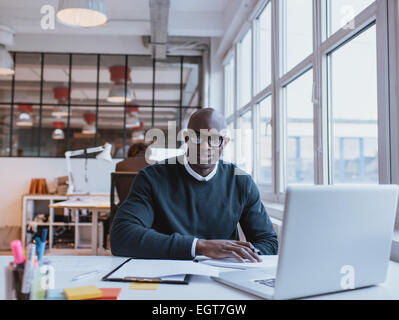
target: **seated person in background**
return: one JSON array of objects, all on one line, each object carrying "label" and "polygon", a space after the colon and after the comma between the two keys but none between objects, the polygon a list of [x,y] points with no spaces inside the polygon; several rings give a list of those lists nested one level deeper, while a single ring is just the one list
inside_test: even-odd
[{"label": "seated person in background", "polygon": [[140,143],[135,143],[131,145],[127,153],[127,158],[122,161],[117,163],[115,172],[139,172],[140,170],[148,165],[145,158],[145,152],[148,146],[148,145],[142,142],[138,142]]},{"label": "seated person in background", "polygon": [[[223,116],[211,108],[199,110],[191,116],[188,125],[189,133],[185,137],[188,150],[186,155],[163,164],[156,164],[143,168],[135,179],[127,199],[117,210],[111,232],[111,250],[114,255],[140,258],[167,259],[192,259],[197,255],[203,255],[213,258],[234,258],[241,262],[245,259],[255,262],[260,260],[255,248],[263,255],[277,255],[278,244],[277,237],[269,217],[261,201],[258,189],[251,177],[238,169],[235,165],[219,160],[223,150],[229,141],[229,137],[225,136],[226,122]],[[248,242],[240,242],[237,227],[239,221]]]}]

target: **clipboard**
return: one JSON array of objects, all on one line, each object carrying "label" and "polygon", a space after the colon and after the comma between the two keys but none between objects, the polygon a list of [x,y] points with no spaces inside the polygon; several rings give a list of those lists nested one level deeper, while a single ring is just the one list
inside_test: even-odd
[{"label": "clipboard", "polygon": [[187,274],[182,277],[178,277],[181,278],[182,279],[172,279],[170,278],[174,278],[169,276],[167,277],[158,277],[154,278],[144,277],[138,277],[130,276],[122,278],[114,277],[112,277],[112,273],[113,274],[127,263],[134,259],[133,258],[129,258],[120,265],[107,274],[102,278],[102,281],[128,282],[138,282],[157,283],[180,284],[188,284],[189,282],[190,276],[191,275]]}]

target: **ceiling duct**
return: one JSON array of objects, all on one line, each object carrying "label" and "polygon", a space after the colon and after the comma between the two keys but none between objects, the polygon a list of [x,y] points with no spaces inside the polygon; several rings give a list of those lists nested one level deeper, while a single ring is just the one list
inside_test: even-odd
[{"label": "ceiling duct", "polygon": [[149,5],[150,9],[151,31],[152,57],[156,59],[162,60],[166,59],[167,44],[168,38],[168,21],[170,5],[170,0],[150,0]]}]

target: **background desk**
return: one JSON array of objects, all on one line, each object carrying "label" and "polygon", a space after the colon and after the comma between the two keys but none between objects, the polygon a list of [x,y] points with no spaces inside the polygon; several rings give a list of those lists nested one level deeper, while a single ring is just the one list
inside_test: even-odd
[{"label": "background desk", "polygon": [[[55,269],[55,288],[61,288],[88,285],[95,285],[102,288],[113,287],[123,288],[118,299],[137,300],[238,300],[259,299],[257,297],[214,281],[208,277],[192,276],[189,285],[160,284],[158,290],[133,290],[129,289],[130,283],[100,281],[101,277],[126,260],[127,258],[107,256],[50,256],[48,257]],[[381,285],[348,292],[325,295],[311,298],[312,299],[399,299],[399,264],[394,262],[390,262],[387,281]],[[72,277],[87,272],[93,271],[98,269],[101,273],[90,279],[72,282]],[[2,277],[4,277],[4,269],[13,258],[10,256],[0,256],[0,265]],[[4,279],[0,279],[0,299],[5,299]]]},{"label": "background desk", "polygon": [[[110,212],[110,203],[109,196],[105,197],[87,196],[82,196],[77,199],[73,199],[60,202],[48,205],[51,208],[62,208],[71,209],[75,215],[76,219],[76,224],[79,224],[77,211],[81,209],[86,209],[92,211],[91,232],[91,239],[92,251],[94,255],[98,255],[99,251],[98,230],[98,216],[100,212]],[[77,241],[76,237],[77,237],[78,228],[76,228],[75,233],[75,241]],[[103,251],[102,241],[100,242],[100,251]],[[101,236],[101,240],[102,240],[102,233]]]}]

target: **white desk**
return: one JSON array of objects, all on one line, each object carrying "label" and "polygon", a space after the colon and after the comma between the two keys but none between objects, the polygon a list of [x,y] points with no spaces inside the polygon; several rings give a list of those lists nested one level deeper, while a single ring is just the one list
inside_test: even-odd
[{"label": "white desk", "polygon": [[[127,258],[107,256],[47,256],[55,269],[55,288],[61,288],[88,285],[95,285],[102,288],[113,287],[118,287],[122,289],[119,299],[126,300],[238,300],[259,299],[257,297],[214,281],[207,277],[196,276],[192,276],[189,285],[160,284],[158,290],[133,290],[129,289],[129,283],[101,281],[102,277],[121,263]],[[399,299],[399,263],[390,262],[387,281],[381,285],[347,292],[326,295],[309,298],[312,299],[366,299]],[[90,279],[72,282],[71,278],[77,275],[94,270],[99,270],[100,274]],[[2,277],[4,277],[4,269],[13,258],[10,256],[0,256],[0,265]],[[0,279],[0,300],[4,300],[5,296],[4,279]]]},{"label": "white desk", "polygon": [[[91,234],[91,243],[93,255],[98,255],[99,244],[98,237],[98,217],[100,212],[109,212],[110,208],[110,203],[109,196],[96,196],[91,195],[87,196],[80,196],[76,198],[56,203],[50,204],[49,207],[52,208],[62,208],[71,209],[75,217],[76,222],[75,235],[75,244],[78,240],[78,210],[83,209],[87,209],[92,211]],[[100,250],[102,253],[102,241],[100,244]]]}]

